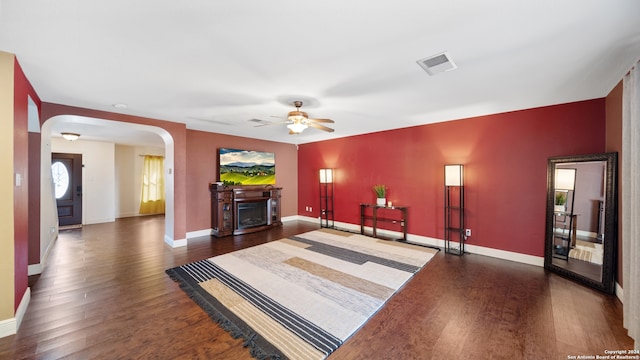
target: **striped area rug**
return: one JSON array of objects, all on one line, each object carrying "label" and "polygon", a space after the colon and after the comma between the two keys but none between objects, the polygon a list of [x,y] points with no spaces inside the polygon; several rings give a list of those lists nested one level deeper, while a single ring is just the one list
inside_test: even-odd
[{"label": "striped area rug", "polygon": [[195,262],[167,270],[170,277],[179,282],[184,291],[216,321],[235,337],[243,336],[254,357],[261,359],[324,359],[365,323],[390,297],[434,256],[437,250],[332,230],[322,229]]}]

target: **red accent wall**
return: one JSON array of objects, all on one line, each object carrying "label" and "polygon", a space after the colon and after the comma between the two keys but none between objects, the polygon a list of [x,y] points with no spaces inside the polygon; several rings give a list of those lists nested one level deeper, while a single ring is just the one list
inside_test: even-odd
[{"label": "red accent wall", "polygon": [[40,103],[39,98],[23,72],[16,58],[14,67],[14,174],[21,174],[21,186],[14,186],[14,256],[15,282],[14,305],[16,311],[28,287],[29,242],[30,232],[39,232],[39,226],[33,229],[29,227],[30,197],[29,199],[31,175],[29,169],[29,145],[28,122],[28,96],[30,95],[39,107]]},{"label": "red accent wall", "polygon": [[274,152],[276,163],[276,186],[282,187],[282,204],[281,213],[283,217],[296,215],[298,201],[297,174],[298,170],[297,157],[297,151],[295,145],[248,138],[206,132],[191,130],[187,130],[187,204],[187,231],[196,231],[211,228],[210,195],[208,184],[217,180],[217,150],[222,147],[231,148]]},{"label": "red accent wall", "polygon": [[[544,257],[547,159],[553,156],[599,153],[605,151],[605,99],[592,100],[511,112],[387,131],[300,145],[298,155],[298,171],[299,190],[298,215],[319,217],[318,169],[326,167],[335,168],[335,221],[359,224],[359,203],[376,201],[372,186],[378,183],[386,184],[388,189],[387,199],[398,205],[409,206],[408,230],[410,234],[440,239],[444,238],[443,225],[444,164],[465,164],[466,228],[472,229],[473,235],[467,243],[485,247]],[[313,212],[305,212],[306,206],[312,206]]]},{"label": "red accent wall", "polygon": [[[41,226],[41,220],[40,211],[41,203],[40,199],[41,189],[41,177],[39,176],[41,167],[41,132],[28,132],[29,162],[28,168],[29,176],[29,210],[28,212],[29,244],[28,265],[40,264],[41,244],[40,232]],[[38,107],[40,106],[38,101]]]}]

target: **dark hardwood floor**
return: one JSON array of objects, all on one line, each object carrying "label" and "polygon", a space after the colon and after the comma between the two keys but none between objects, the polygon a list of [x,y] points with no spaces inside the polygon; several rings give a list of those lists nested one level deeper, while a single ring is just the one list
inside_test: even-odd
[{"label": "dark hardwood floor", "polygon": [[[163,243],[164,218],[158,216],[121,219],[113,223],[91,225],[78,229],[62,231],[49,256],[44,272],[39,276],[30,278],[32,299],[17,335],[0,339],[0,359],[252,359],[240,339],[233,339],[207,316],[163,271],[168,268],[318,228],[318,224],[295,221],[265,232],[217,239],[206,236],[189,240],[187,247],[172,249]],[[622,306],[616,298],[589,289],[537,267],[475,255],[453,256],[440,253],[422,270],[371,319],[328,359],[567,359],[568,355],[597,355],[609,350],[634,348],[622,325]]]}]

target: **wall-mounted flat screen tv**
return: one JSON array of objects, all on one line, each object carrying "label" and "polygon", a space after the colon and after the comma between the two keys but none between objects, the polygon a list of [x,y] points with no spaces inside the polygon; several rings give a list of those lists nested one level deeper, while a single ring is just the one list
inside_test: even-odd
[{"label": "wall-mounted flat screen tv", "polygon": [[223,182],[225,181],[245,185],[258,185],[275,184],[275,154],[270,152],[257,151],[251,150],[243,150],[224,148],[219,148],[219,181]]}]

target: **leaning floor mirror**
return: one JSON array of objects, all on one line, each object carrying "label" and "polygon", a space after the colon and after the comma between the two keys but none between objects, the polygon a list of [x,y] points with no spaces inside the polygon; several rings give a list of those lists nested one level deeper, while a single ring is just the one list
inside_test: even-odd
[{"label": "leaning floor mirror", "polygon": [[556,157],[548,159],[545,261],[545,268],[605,292],[613,293],[615,289],[614,275],[617,235],[617,191],[616,187],[617,161],[617,152],[587,155]]}]

